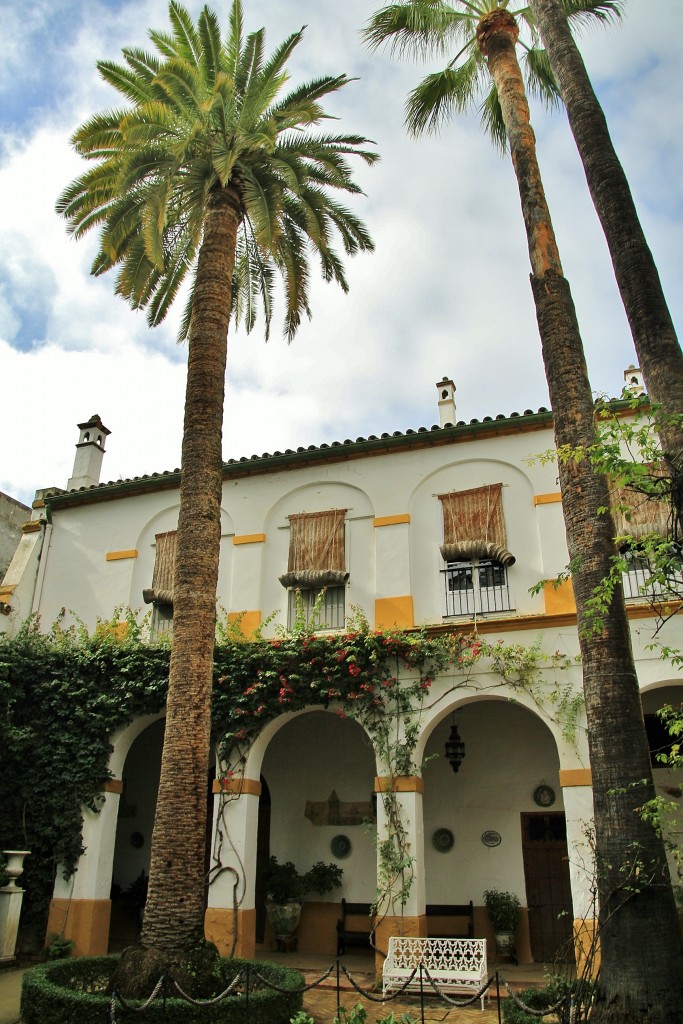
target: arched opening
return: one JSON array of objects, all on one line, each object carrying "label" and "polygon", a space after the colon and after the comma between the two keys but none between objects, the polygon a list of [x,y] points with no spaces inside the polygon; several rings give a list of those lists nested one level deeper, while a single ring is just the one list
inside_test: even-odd
[{"label": "arched opening", "polygon": [[520,962],[551,961],[558,955],[571,955],[572,909],[563,800],[559,780],[559,757],[554,736],[538,715],[511,701],[483,699],[460,706],[454,715],[465,752],[456,774],[448,761],[445,750],[453,720],[450,713],[437,724],[426,743],[424,777],[425,888],[428,919],[430,906],[474,903],[474,934],[488,939],[491,952],[495,949],[493,932],[484,905],[483,893],[488,889],[508,890],[519,897],[523,910],[517,934],[516,955]]},{"label": "arched opening", "polygon": [[[262,790],[259,815],[258,860],[255,889],[257,922],[262,911],[258,904],[265,899],[264,871],[271,854],[281,863],[292,861],[302,874],[318,862],[338,863],[344,871],[341,888],[325,895],[312,894],[306,897],[300,924],[297,931],[299,952],[319,952],[334,956],[336,951],[336,928],[342,896],[353,902],[371,901],[375,895],[376,857],[373,832],[366,824],[373,816],[375,757],[368,736],[357,722],[330,712],[310,711],[286,721],[269,743],[261,766]],[[267,923],[260,939],[266,950],[276,948]]]},{"label": "arched opening", "polygon": [[[119,802],[112,874],[111,897],[112,901],[109,946],[110,952],[116,952],[136,941],[140,931],[146,898],[150,862],[151,842],[159,783],[165,724],[165,718],[150,723],[133,741],[126,757],[121,777],[123,786]],[[207,783],[207,829],[205,855],[205,872],[208,877],[212,836],[212,819],[213,797],[211,789],[216,770],[212,766]]]}]

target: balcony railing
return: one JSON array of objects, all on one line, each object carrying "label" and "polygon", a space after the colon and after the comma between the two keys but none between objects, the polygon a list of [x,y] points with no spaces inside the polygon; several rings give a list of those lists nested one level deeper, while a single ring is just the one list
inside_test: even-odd
[{"label": "balcony railing", "polygon": [[484,615],[513,610],[514,606],[511,599],[506,568],[501,564],[492,560],[449,562],[441,572],[443,577],[445,617],[472,617],[476,615]]}]

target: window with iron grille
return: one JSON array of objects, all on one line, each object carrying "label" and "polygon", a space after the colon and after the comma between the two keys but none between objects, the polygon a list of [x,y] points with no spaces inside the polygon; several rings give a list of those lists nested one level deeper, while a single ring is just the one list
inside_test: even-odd
[{"label": "window with iron grille", "polygon": [[292,629],[296,623],[297,613],[297,596],[298,596],[305,623],[309,624],[313,620],[316,629],[339,629],[345,626],[345,586],[329,586],[324,589],[324,594],[316,609],[316,603],[322,591],[318,589],[299,589],[293,588],[288,591],[288,628]]},{"label": "window with iron grille", "polygon": [[636,547],[621,552],[628,567],[622,574],[622,583],[624,598],[628,600],[641,599],[647,600],[680,599],[683,589],[683,576],[679,557],[673,558],[669,563],[657,568],[655,576],[655,568],[643,550]]},{"label": "window with iron grille", "polygon": [[445,617],[470,616],[512,610],[513,606],[510,594],[506,567],[499,562],[491,559],[474,559],[465,561],[449,561],[443,570]]}]

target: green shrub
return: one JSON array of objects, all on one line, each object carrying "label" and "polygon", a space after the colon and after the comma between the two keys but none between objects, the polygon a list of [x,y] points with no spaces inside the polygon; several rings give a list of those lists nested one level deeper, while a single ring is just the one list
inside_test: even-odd
[{"label": "green shrub", "polygon": [[[118,956],[78,958],[51,962],[28,970],[23,977],[21,1004],[21,1018],[24,1024],[109,1024],[110,997],[108,993],[110,981]],[[125,1010],[117,1003],[116,1020],[127,1024],[134,1019],[143,1024],[244,1024],[246,997],[238,994],[211,1006],[195,1006],[179,998],[158,999],[142,1014]],[[249,1024],[287,1024],[302,1007],[302,992],[282,993],[262,986],[249,993]],[[302,974],[275,964],[235,959],[222,961],[226,977],[226,987],[230,977],[248,966],[266,980],[281,988],[300,989],[303,984]]]},{"label": "green shrub", "polygon": [[[560,997],[558,990],[529,988],[516,993],[516,997],[524,1004],[534,1010],[544,1010],[555,1004]],[[513,998],[509,997],[502,1002],[504,1024],[540,1024],[543,1018],[528,1013],[516,1003]]]}]

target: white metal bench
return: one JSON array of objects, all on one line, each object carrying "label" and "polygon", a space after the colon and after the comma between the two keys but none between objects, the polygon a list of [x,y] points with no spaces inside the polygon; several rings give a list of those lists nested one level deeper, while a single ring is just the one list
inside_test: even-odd
[{"label": "white metal bench", "polygon": [[[478,993],[487,982],[487,956],[485,939],[407,937],[392,936],[389,940],[388,953],[383,966],[383,991],[385,995],[404,986],[414,971],[415,973],[406,990],[420,989],[420,964],[427,971],[438,991],[452,990]],[[427,992],[433,987],[423,975],[423,987]],[[484,1009],[484,993],[481,997],[481,1008]]]}]

